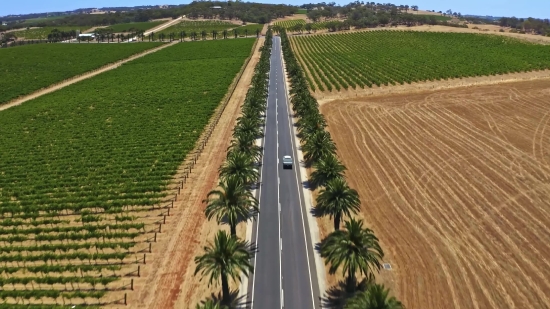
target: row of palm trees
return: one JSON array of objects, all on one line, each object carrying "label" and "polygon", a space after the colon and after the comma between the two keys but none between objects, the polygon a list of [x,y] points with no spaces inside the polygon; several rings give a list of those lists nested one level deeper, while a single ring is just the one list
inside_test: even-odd
[{"label": "row of palm trees", "polygon": [[263,120],[261,116],[266,106],[268,90],[268,81],[266,77],[270,68],[269,58],[271,53],[272,37],[271,31],[268,31],[258,64],[256,65],[254,74],[241,111],[241,115],[237,120],[232,139],[225,162],[219,169],[219,183],[218,188],[209,192],[204,202],[206,203],[205,214],[209,220],[215,218],[219,224],[228,224],[231,232],[219,231],[216,235],[213,242],[204,247],[204,254],[195,257],[196,268],[195,275],[200,273],[201,279],[206,276],[209,278],[209,284],[216,283],[221,280],[222,286],[222,303],[218,304],[211,300],[207,301],[201,305],[197,305],[197,309],[204,308],[219,308],[223,306],[230,306],[231,300],[229,285],[229,279],[239,283],[241,274],[248,275],[254,271],[251,258],[255,248],[247,241],[239,239],[236,234],[237,226],[240,222],[250,220],[259,210],[257,200],[250,191],[257,183],[259,179],[258,165],[261,158],[261,148],[255,144],[257,139],[262,136]]},{"label": "row of palm trees", "polygon": [[[388,296],[389,291],[384,286],[374,283],[374,273],[381,269],[384,254],[377,238],[372,230],[365,227],[363,221],[352,218],[360,209],[360,200],[357,191],[348,186],[345,176],[346,168],[337,157],[335,144],[326,128],[327,122],[319,110],[318,103],[308,90],[306,79],[292,51],[285,29],[279,29],[287,72],[291,82],[291,100],[293,111],[297,119],[298,135],[301,141],[304,160],[305,165],[314,169],[310,176],[309,182],[313,189],[319,189],[315,211],[318,215],[328,216],[333,220],[334,231],[321,241],[320,252],[329,268],[331,275],[341,271],[346,278],[346,292],[354,296],[346,302],[346,308],[379,309],[394,309],[403,308],[402,304],[393,297]],[[357,273],[365,278],[359,286],[365,287],[361,291],[357,291],[358,284]],[[340,230],[341,220],[348,218],[344,223],[345,230]]]}]

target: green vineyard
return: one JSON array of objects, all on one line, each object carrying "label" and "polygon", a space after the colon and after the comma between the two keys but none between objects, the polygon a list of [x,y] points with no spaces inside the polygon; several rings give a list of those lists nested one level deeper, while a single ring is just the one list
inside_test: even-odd
[{"label": "green vineyard", "polygon": [[124,298],[125,292],[133,288],[131,278],[139,275],[163,222],[163,216],[171,212],[167,190],[176,187],[173,177],[186,156],[190,152],[251,51],[255,39],[180,43],[125,64],[120,67],[17,106],[0,112],[0,299],[11,308],[19,308],[15,304],[32,304],[29,308],[53,308],[57,305],[84,305],[101,306]]},{"label": "green vineyard", "polygon": [[168,37],[171,33],[175,34],[179,38],[180,32],[185,32],[187,37],[190,37],[191,33],[195,32],[199,36],[205,30],[207,38],[212,36],[212,31],[216,31],[220,32],[224,30],[227,30],[240,27],[230,22],[222,21],[183,21],[175,25],[167,28],[155,34],[163,34]]},{"label": "green vineyard", "polygon": [[289,30],[296,26],[298,24],[304,25],[305,27],[306,21],[302,19],[295,19],[293,20],[279,21],[274,23],[274,25],[279,26],[281,27]]},{"label": "green vineyard", "polygon": [[125,23],[112,25],[107,27],[108,28],[112,29],[114,33],[125,32],[132,32],[145,31],[153,28],[165,22],[162,21],[155,21],[151,22],[145,22]]},{"label": "green vineyard", "polygon": [[480,34],[397,31],[368,31],[364,32],[310,36],[292,36],[290,40],[300,62],[306,71],[308,83],[312,90],[328,91],[352,88],[361,88],[385,85],[390,85],[478,76],[497,75],[517,72],[550,69],[550,46],[532,44],[510,38]]},{"label": "green vineyard", "polygon": [[0,49],[0,69],[4,77],[0,81],[0,87],[2,95],[0,99],[0,105],[13,99],[66,79],[100,67],[109,63],[126,58],[131,55],[160,45],[160,43],[126,44],[80,44],[50,44],[28,45],[16,48]]}]

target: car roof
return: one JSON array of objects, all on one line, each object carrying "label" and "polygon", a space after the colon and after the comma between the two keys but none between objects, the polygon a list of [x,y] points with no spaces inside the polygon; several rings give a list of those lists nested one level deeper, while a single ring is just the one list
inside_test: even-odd
[{"label": "car roof", "polygon": [[287,155],[282,158],[286,159],[291,159],[291,156]]}]

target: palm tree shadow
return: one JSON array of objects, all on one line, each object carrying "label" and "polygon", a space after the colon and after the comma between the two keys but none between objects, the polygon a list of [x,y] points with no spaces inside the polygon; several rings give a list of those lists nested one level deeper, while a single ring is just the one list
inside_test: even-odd
[{"label": "palm tree shadow", "polygon": [[[247,308],[250,304],[247,300],[247,296],[245,295],[239,297],[239,291],[240,290],[236,289],[230,292],[230,293],[231,302],[228,308],[233,309],[243,309]],[[217,292],[219,293],[212,293],[209,299],[216,303],[217,303],[221,304],[223,299],[222,292]],[[202,301],[203,304],[207,301]]]},{"label": "palm tree shadow", "polygon": [[313,207],[312,207],[310,211],[313,216],[317,218],[322,217],[326,215],[324,211],[320,208],[317,206]]},{"label": "palm tree shadow", "polygon": [[347,301],[358,293],[358,292],[365,291],[371,279],[364,279],[357,284],[355,290],[350,289],[349,285],[343,280],[339,281],[336,285],[329,288],[321,298],[322,308],[339,309],[344,309]]}]

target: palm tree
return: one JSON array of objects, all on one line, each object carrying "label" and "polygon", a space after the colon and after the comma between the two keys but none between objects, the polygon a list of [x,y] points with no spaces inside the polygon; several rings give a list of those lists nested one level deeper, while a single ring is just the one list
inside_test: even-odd
[{"label": "palm tree", "polygon": [[352,213],[354,214],[358,212],[360,204],[359,196],[356,190],[350,188],[344,178],[335,178],[326,183],[326,187],[321,190],[316,200],[317,206],[323,214],[327,214],[334,219],[334,229],[339,230],[340,221],[344,215],[350,217]]},{"label": "palm tree", "polygon": [[315,171],[312,172],[310,177],[309,182],[314,188],[321,186],[325,186],[328,182],[336,178],[343,178],[346,168],[338,159],[335,155],[328,155],[313,164]]},{"label": "palm tree", "polygon": [[363,292],[357,294],[347,302],[345,308],[348,309],[405,309],[404,305],[393,296],[388,298],[389,290],[384,287],[384,285],[374,284],[368,286],[367,290]]},{"label": "palm tree", "polygon": [[209,220],[215,216],[219,224],[225,219],[230,224],[231,235],[236,236],[236,226],[242,218],[248,219],[251,218],[250,213],[251,210],[256,212],[259,211],[257,200],[241,181],[238,177],[229,176],[221,180],[219,184],[220,190],[213,190],[208,193],[207,198],[203,202],[207,203],[205,211],[206,216]]},{"label": "palm tree", "polygon": [[317,131],[307,138],[305,138],[305,142],[302,148],[304,154],[304,158],[305,162],[309,165],[314,162],[318,161],[324,157],[332,154],[333,156],[336,152],[336,145],[332,140],[329,132],[323,130],[321,131]]},{"label": "palm tree", "polygon": [[225,231],[219,231],[215,237],[214,242],[204,247],[205,254],[195,257],[195,262],[197,265],[195,271],[195,275],[200,272],[201,276],[201,281],[204,276],[209,275],[209,285],[221,279],[222,285],[222,303],[228,305],[231,301],[228,281],[229,277],[235,281],[240,281],[240,276],[241,272],[246,276],[254,271],[254,266],[250,263],[251,253],[251,246],[245,241],[240,240],[236,237],[228,235]]},{"label": "palm tree", "polygon": [[229,151],[227,157],[227,158],[223,166],[219,167],[219,174],[220,178],[236,177],[240,182],[246,185],[251,184],[256,181],[259,177],[259,173],[254,167],[254,159],[247,154],[237,151]]},{"label": "palm tree", "polygon": [[255,160],[259,160],[261,157],[261,148],[255,144],[257,136],[249,132],[241,131],[235,131],[234,134],[234,138],[231,142],[231,144],[228,149],[230,151],[236,151],[241,152],[246,154]]},{"label": "palm tree", "polygon": [[371,229],[363,228],[363,221],[356,221],[353,218],[345,222],[345,230],[338,230],[331,233],[323,241],[321,245],[321,255],[325,260],[325,264],[330,264],[329,273],[334,275],[342,265],[342,272],[347,276],[346,280],[351,291],[354,291],[356,287],[356,272],[367,276],[372,273],[373,269],[379,271],[381,267],[380,261],[384,255],[377,238]]},{"label": "palm tree", "polygon": [[206,302],[200,305],[198,304],[196,305],[196,309],[223,309],[227,308],[226,306],[222,306],[218,303],[216,303],[211,300],[207,300]]}]

